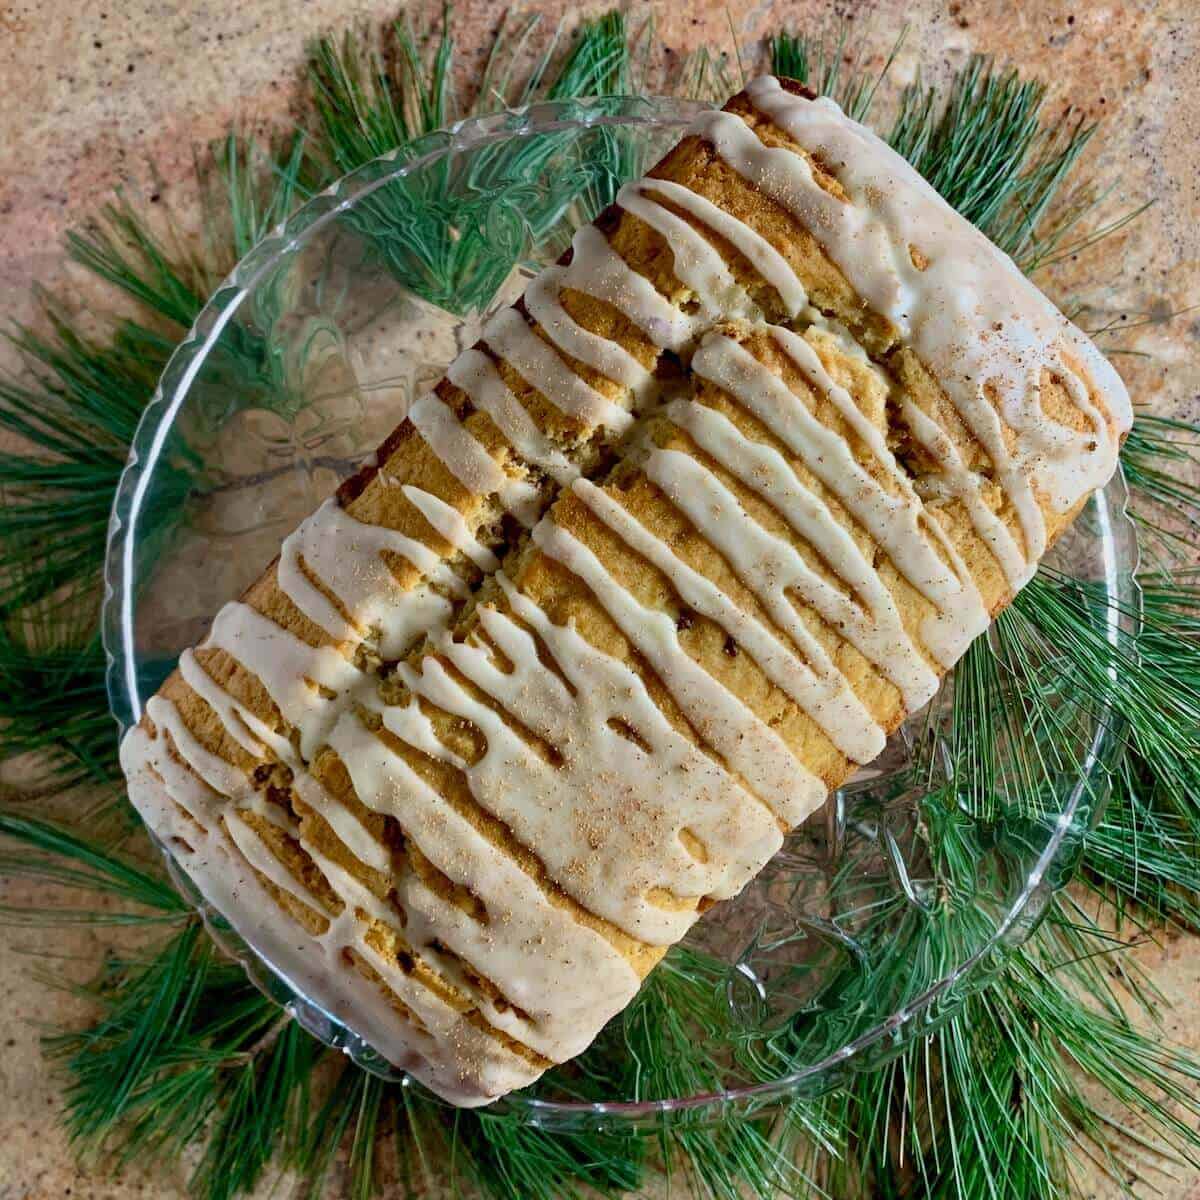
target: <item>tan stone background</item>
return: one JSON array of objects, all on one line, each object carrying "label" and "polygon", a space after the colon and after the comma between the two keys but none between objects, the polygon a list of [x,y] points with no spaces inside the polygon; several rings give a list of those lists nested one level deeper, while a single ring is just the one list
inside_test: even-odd
[{"label": "tan stone background", "polygon": [[[1108,204],[1112,216],[1152,198],[1156,206],[1122,234],[1052,271],[1040,282],[1067,308],[1082,304],[1087,327],[1137,325],[1111,343],[1139,353],[1117,359],[1138,401],[1161,411],[1200,413],[1200,318],[1186,309],[1200,298],[1200,11],[1195,0],[956,0],[880,0],[875,4],[759,0],[727,5],[719,0],[673,0],[656,6],[652,48],[656,67],[668,70],[697,46],[731,47],[733,31],[744,46],[769,30],[820,28],[838,14],[853,19],[880,60],[905,22],[909,33],[892,73],[897,81],[943,78],[973,50],[990,53],[1048,81],[1053,114],[1073,107],[1105,123],[1078,177],[1116,186]],[[306,39],[354,20],[381,21],[396,12],[396,0],[2,0],[0,11],[0,315],[11,320],[33,316],[30,288],[37,281],[61,288],[69,302],[85,312],[95,296],[61,254],[61,234],[96,210],[117,186],[166,210],[186,211],[193,148],[224,131],[231,119],[269,125],[287,120]],[[0,928],[0,1200],[182,1195],[182,1178],[108,1180],[76,1169],[59,1124],[59,1093],[37,1048],[41,1027],[77,1016],[79,1007],[35,978],[49,952],[85,970],[109,935]],[[1136,951],[1171,1004],[1163,1025],[1167,1034],[1200,1049],[1200,940],[1166,935]],[[503,11],[488,0],[459,0],[455,13],[464,82],[469,83]],[[1200,1180],[1187,1168],[1151,1175],[1169,1200],[1200,1200]],[[544,0],[547,25],[605,7]],[[1097,1177],[1085,1190],[1095,1200],[1118,1196],[1113,1183]],[[52,893],[9,889],[9,898],[53,902]]]}]

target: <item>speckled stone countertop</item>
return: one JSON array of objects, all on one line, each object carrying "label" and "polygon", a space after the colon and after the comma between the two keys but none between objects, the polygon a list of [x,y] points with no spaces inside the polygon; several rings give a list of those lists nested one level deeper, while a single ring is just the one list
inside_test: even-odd
[{"label": "speckled stone countertop", "polygon": [[[909,32],[892,73],[899,80],[943,77],[973,51],[987,52],[1049,82],[1052,113],[1071,107],[1106,121],[1075,178],[1117,183],[1110,209],[1115,213],[1154,199],[1154,208],[1096,250],[1061,264],[1038,281],[1065,307],[1084,304],[1083,325],[1139,325],[1112,343],[1142,353],[1117,360],[1137,402],[1163,412],[1200,413],[1200,313],[1184,312],[1200,295],[1200,18],[1195,0],[957,0],[882,0],[868,7],[848,1],[757,0],[737,6],[718,0],[684,0],[655,8],[653,59],[667,72],[697,46],[730,47],[730,18],[743,45],[779,28],[819,28],[837,12],[850,11],[881,59],[906,21]],[[315,33],[395,16],[394,0],[0,0],[0,316],[24,320],[35,314],[29,288],[36,282],[56,287],[82,313],[93,300],[89,284],[62,258],[61,234],[93,213],[119,187],[173,212],[187,212],[193,148],[224,131],[235,117],[246,127],[283,123],[293,101],[304,44]],[[76,1167],[58,1120],[58,1090],[38,1049],[39,1027],[79,1015],[78,1003],[33,978],[51,935],[43,930],[0,929],[0,1007],[7,1017],[0,1041],[0,1200],[183,1196],[183,1175],[108,1179]],[[1200,940],[1167,935],[1135,951],[1169,1001],[1165,1032],[1200,1048]],[[503,11],[493,0],[457,0],[454,16],[464,73],[477,66]],[[110,932],[54,931],[52,950],[86,966],[111,939]],[[1167,1200],[1200,1200],[1200,1180],[1184,1167],[1153,1178]],[[563,0],[520,6],[574,22],[581,8]],[[1085,1182],[1084,1194],[1098,1200],[1117,1197],[1117,1185],[1099,1175]],[[7,898],[54,902],[51,892],[9,888]]]}]

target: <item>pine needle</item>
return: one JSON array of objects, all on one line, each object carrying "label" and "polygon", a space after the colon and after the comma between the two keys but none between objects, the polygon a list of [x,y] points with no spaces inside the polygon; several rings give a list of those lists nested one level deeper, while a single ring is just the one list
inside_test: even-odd
[{"label": "pine needle", "polygon": [[[304,1180],[302,1200],[316,1200],[326,1193],[326,1185],[335,1157],[354,1121],[354,1143],[359,1141],[358,1125],[378,1090],[372,1077],[352,1066],[347,1066],[340,1072],[336,1082],[292,1149],[291,1164]],[[372,1125],[377,1121],[377,1111],[369,1114]]]},{"label": "pine needle", "polygon": [[[291,209],[298,194],[301,159],[298,138],[277,160],[232,133],[197,164],[207,197],[203,213],[209,250],[183,258],[153,234],[127,201],[116,203],[89,233],[70,236],[67,248],[76,261],[139,305],[143,316],[119,322],[107,341],[83,335],[51,296],[43,297],[46,335],[19,328],[11,337],[28,370],[24,380],[0,380],[0,429],[22,441],[21,451],[0,454],[0,681],[0,758],[37,752],[63,788],[87,777],[104,782],[116,776],[114,727],[105,715],[104,660],[95,626],[100,577],[112,500],[141,414],[175,345],[225,271]],[[207,486],[201,458],[183,444],[158,466],[157,484],[145,517],[147,559],[153,559],[188,517],[190,500]],[[233,325],[202,386],[256,396],[265,408],[280,402],[275,360],[260,337]]]},{"label": "pine needle", "polygon": [[83,1152],[121,1164],[173,1158],[215,1120],[190,1185],[205,1200],[226,1200],[251,1188],[273,1157],[299,1141],[308,1120],[308,1090],[313,1068],[325,1049],[252,986],[239,965],[220,961],[205,931],[193,916],[183,930],[144,959],[110,958],[96,981],[72,990],[100,1006],[102,1016],[88,1029],[46,1037],[47,1053],[67,1070],[67,1127]]},{"label": "pine needle", "polygon": [[637,1188],[641,1181],[641,1141],[632,1133],[608,1135],[541,1129],[520,1122],[492,1117],[485,1112],[451,1117],[453,1158],[459,1165],[461,1174],[492,1200],[585,1200],[590,1194],[623,1195]]}]

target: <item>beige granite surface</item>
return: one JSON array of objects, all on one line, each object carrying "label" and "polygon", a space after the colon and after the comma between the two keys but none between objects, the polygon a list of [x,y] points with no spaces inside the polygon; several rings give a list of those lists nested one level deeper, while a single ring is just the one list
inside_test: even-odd
[{"label": "beige granite surface", "polygon": [[[656,7],[652,47],[657,66],[669,71],[696,45],[730,46],[730,24],[744,43],[775,28],[818,28],[836,13],[849,13],[882,57],[905,21],[909,32],[893,70],[898,80],[943,77],[972,50],[990,52],[1050,81],[1051,112],[1073,107],[1105,122],[1077,178],[1116,184],[1108,208],[1114,214],[1153,198],[1155,205],[1140,220],[1095,251],[1062,264],[1040,282],[1066,307],[1080,306],[1085,327],[1138,325],[1112,343],[1140,353],[1117,359],[1138,401],[1161,411],[1200,411],[1200,316],[1186,310],[1200,299],[1200,15],[1195,0],[956,0],[881,0],[873,5],[757,0],[731,6],[717,0],[673,0]],[[319,31],[395,15],[395,3],[365,0],[0,0],[0,317],[24,319],[32,316],[31,283],[58,286],[72,305],[86,310],[94,295],[62,257],[60,236],[103,204],[116,186],[165,210],[187,212],[193,149],[237,120],[247,127],[286,121],[306,40]],[[0,1009],[7,1015],[0,1043],[0,1200],[43,1200],[65,1196],[109,1199],[182,1196],[182,1176],[113,1180],[76,1168],[58,1121],[58,1090],[37,1047],[40,1028],[81,1014],[80,1006],[37,980],[46,955],[66,956],[68,968],[84,972],[110,939],[108,931],[63,932],[0,928]],[[1200,940],[1170,935],[1135,952],[1173,1006],[1166,1014],[1165,1032],[1200,1049]],[[458,0],[455,16],[468,83],[503,9],[488,0]],[[1200,1179],[1187,1168],[1152,1177],[1168,1200],[1200,1200]],[[533,6],[551,23],[603,8],[549,0]],[[1084,1194],[1098,1200],[1117,1197],[1116,1185],[1099,1177],[1085,1182]],[[54,902],[54,894],[9,886],[0,898]]]}]

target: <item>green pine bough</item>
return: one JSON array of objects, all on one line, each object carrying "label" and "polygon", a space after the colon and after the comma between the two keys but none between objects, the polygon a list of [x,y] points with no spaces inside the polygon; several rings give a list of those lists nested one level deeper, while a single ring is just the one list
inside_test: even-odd
[{"label": "green pine bough", "polygon": [[[295,135],[268,149],[232,134],[197,163],[206,216],[199,250],[180,254],[123,201],[67,243],[72,258],[133,301],[141,316],[117,322],[103,339],[83,336],[47,296],[45,334],[18,328],[10,336],[29,369],[20,380],[0,380],[0,425],[27,448],[0,459],[0,759],[26,762],[27,785],[0,813],[0,872],[73,890],[76,906],[0,909],[8,923],[80,922],[142,928],[136,953],[110,954],[90,983],[67,985],[94,1004],[93,1023],[46,1037],[45,1049],[64,1077],[67,1131],[96,1169],[171,1159],[201,1143],[189,1187],[202,1200],[233,1200],[273,1171],[292,1171],[302,1197],[436,1194],[462,1188],[501,1200],[547,1200],[638,1192],[655,1176],[682,1176],[693,1195],[717,1198],[795,1196],[1066,1200],[1085,1166],[1102,1170],[1118,1194],[1146,1195],[1166,1172],[1200,1169],[1200,1064],[1161,1035],[1156,991],[1127,954],[1121,930],[1200,929],[1200,576],[1188,557],[1200,524],[1200,429],[1166,415],[1140,412],[1122,455],[1142,556],[1136,636],[1106,637],[1104,597],[1044,570],[957,668],[948,766],[930,786],[922,814],[943,904],[903,909],[907,932],[855,985],[905,999],[934,982],[978,940],[970,907],[952,903],[973,865],[972,823],[989,820],[999,784],[991,747],[1016,724],[1037,730],[1033,750],[1005,766],[1036,824],[1038,790],[1053,771],[1062,735],[1061,666],[1069,662],[1076,695],[1120,715],[1127,743],[1103,818],[1083,846],[1079,888],[1057,894],[1039,928],[963,1006],[884,1065],[851,1076],[841,1089],[772,1113],[636,1132],[548,1132],[485,1110],[451,1113],[413,1089],[375,1079],[317,1043],[216,951],[192,910],[130,839],[137,823],[120,791],[97,632],[99,577],[109,505],[137,422],[166,360],[232,264],[307,196],[385,152],[409,153],[454,118],[534,101],[643,91],[650,34],[613,12],[564,37],[530,17],[505,19],[470,105],[455,94],[452,33],[397,27],[319,41],[309,53],[307,114]],[[1097,224],[1095,195],[1070,186],[1071,170],[1096,130],[1081,120],[1046,121],[1043,86],[974,58],[943,92],[915,83],[900,93],[887,139],[958,209],[1029,271],[1084,249],[1138,214]],[[734,1069],[746,1082],[772,1078],[821,1050],[819,1027],[785,1027],[764,1044],[737,1044],[723,992],[723,965],[676,947],[569,1077],[578,1097],[687,1094],[718,1087]],[[501,246],[449,241],[438,196],[382,191],[360,228],[408,286],[440,304],[480,305],[513,265]],[[867,120],[886,72],[864,70],[843,30],[831,39],[777,35],[767,46],[773,70],[804,80]],[[265,344],[247,335],[225,347],[220,378],[286,408],[286,387]],[[185,452],[167,466],[157,530],[165,539],[209,481]],[[673,83],[682,94],[717,100],[733,91],[740,62],[706,52],[686,61]],[[608,188],[631,170],[616,139],[582,187]],[[485,165],[499,181],[538,164],[500,155]],[[78,810],[79,784],[100,795],[105,821]],[[400,238],[407,253],[388,259],[389,240]]]}]

